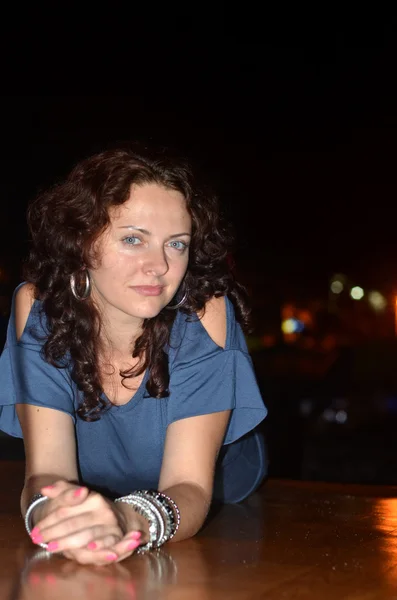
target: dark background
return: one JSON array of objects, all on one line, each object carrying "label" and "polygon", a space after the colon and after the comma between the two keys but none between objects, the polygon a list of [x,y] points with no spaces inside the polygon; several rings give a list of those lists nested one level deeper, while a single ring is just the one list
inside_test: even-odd
[{"label": "dark background", "polygon": [[[24,214],[28,203],[41,189],[63,177],[77,161],[95,151],[132,140],[173,147],[199,165],[218,192],[223,208],[234,225],[236,270],[250,291],[254,307],[254,337],[279,330],[283,303],[327,303],[330,277],[339,272],[365,288],[378,289],[387,297],[391,308],[397,285],[396,195],[397,115],[396,59],[397,31],[391,15],[369,16],[366,21],[320,18],[314,25],[301,14],[295,26],[291,15],[285,28],[279,20],[276,30],[253,15],[247,21],[236,16],[234,23],[217,25],[209,19],[172,29],[162,44],[152,30],[144,48],[124,57],[121,79],[97,54],[84,64],[87,95],[33,93],[48,89],[76,91],[79,87],[70,75],[75,64],[66,52],[46,83],[57,80],[58,85],[26,85],[23,94],[12,94],[25,86],[7,85],[1,98],[0,215],[0,257],[5,297],[20,279],[20,266],[29,246]],[[396,483],[395,413],[394,332],[392,320],[382,342],[349,332],[348,340],[323,357],[327,367],[302,371],[299,366],[304,350],[277,338],[270,349],[255,349],[252,354],[263,393],[270,412],[265,426],[269,447],[271,476]],[[371,366],[380,360],[389,370],[375,370],[369,386],[358,352]],[[342,427],[324,417],[325,411],[341,409],[350,415]],[[107,39],[107,49],[118,37]],[[11,457],[10,445],[2,454]]]},{"label": "dark background", "polygon": [[[23,226],[26,203],[38,190],[62,176],[82,157],[117,141],[140,140],[169,145],[202,164],[238,227],[238,250],[244,260],[263,266],[270,280],[303,276],[308,285],[334,271],[353,269],[359,275],[389,282],[394,281],[395,241],[394,228],[396,93],[395,65],[397,56],[392,24],[382,23],[358,40],[354,40],[354,31],[329,27],[308,38],[302,35],[301,46],[275,47],[225,36],[219,38],[217,47],[194,46],[196,39],[182,38],[179,50],[163,65],[159,64],[130,83],[135,89],[127,95],[8,95],[1,98],[2,141],[1,148],[1,248],[8,253],[11,243],[17,254],[26,236]],[[15,236],[10,236],[10,225],[16,230]]]},{"label": "dark background", "polygon": [[[217,27],[210,19],[170,30],[168,44],[161,45],[154,31],[151,37],[157,44],[148,55],[146,47],[131,60],[130,74],[123,62],[125,94],[109,93],[117,90],[106,64],[96,86],[86,85],[92,95],[6,95],[1,97],[1,250],[21,254],[21,242],[25,242],[24,217],[26,203],[41,188],[63,176],[81,158],[108,145],[133,139],[167,145],[198,161],[205,170],[237,226],[237,250],[242,260],[262,266],[270,282],[303,277],[304,285],[314,285],[333,272],[349,270],[383,284],[394,282],[396,251],[394,231],[394,167],[397,87],[395,74],[397,33],[390,15],[368,17],[367,22],[321,17],[316,25],[300,15],[294,31],[292,14],[284,23],[276,22],[276,31],[269,40],[270,19],[262,29],[251,14],[249,30],[243,24]],[[67,60],[67,51],[52,77],[64,75],[65,88],[75,90],[62,66]],[[93,62],[87,64],[88,78],[100,65]],[[52,86],[32,86],[27,78],[26,92]],[[24,86],[8,85],[10,91]]]}]

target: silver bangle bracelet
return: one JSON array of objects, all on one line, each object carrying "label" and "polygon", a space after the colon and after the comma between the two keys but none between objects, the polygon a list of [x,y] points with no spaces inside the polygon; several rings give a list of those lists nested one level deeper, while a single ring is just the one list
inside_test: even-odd
[{"label": "silver bangle bracelet", "polygon": [[181,519],[181,514],[177,505],[170,497],[156,490],[138,490],[133,493],[116,499],[115,502],[125,502],[130,505],[149,522],[149,541],[145,544],[137,549],[137,553],[141,554],[153,548],[160,548],[164,543],[173,538],[178,530]]},{"label": "silver bangle bracelet", "polygon": [[[30,537],[33,526],[32,528],[32,514],[34,509],[40,504],[47,501],[48,497],[41,494],[35,494],[32,499],[28,507],[24,518],[25,526],[27,532]],[[43,543],[37,543],[41,547],[47,549],[47,544]]]},{"label": "silver bangle bracelet", "polygon": [[165,494],[157,490],[139,490],[134,493],[154,500],[155,500],[157,505],[162,507],[163,513],[165,514],[167,525],[167,532],[165,541],[168,541],[173,538],[179,528],[181,517],[179,509],[174,500]]},{"label": "silver bangle bracelet", "polygon": [[158,547],[162,545],[170,539],[175,528],[175,519],[174,514],[168,503],[166,503],[158,492],[150,490],[140,490],[135,492],[135,494],[142,498],[144,498],[148,501],[155,505],[161,514],[164,525],[164,534],[162,537],[160,536],[157,546]]},{"label": "silver bangle bracelet", "polygon": [[143,553],[148,551],[157,545],[160,535],[164,530],[164,525],[158,511],[153,509],[153,506],[149,503],[144,501],[144,499],[133,494],[115,499],[115,502],[123,502],[132,506],[134,510],[148,521],[149,525],[149,541],[144,545],[138,547],[136,551],[138,553]]},{"label": "silver bangle bracelet", "polygon": [[149,550],[153,547],[157,548],[161,545],[161,541],[164,537],[165,529],[164,521],[161,514],[155,505],[146,499],[139,497],[132,493],[132,500],[134,508],[138,507],[147,513],[145,517],[149,522],[149,525],[155,521],[157,526],[156,536],[151,539],[149,543],[138,548],[137,552],[142,553]]},{"label": "silver bangle bracelet", "polygon": [[138,553],[143,553],[154,548],[158,549],[162,545],[169,540],[173,538],[179,527],[180,521],[180,512],[178,507],[174,501],[168,496],[156,490],[138,490],[127,496],[117,498],[114,502],[125,502],[129,504],[149,522],[149,542],[139,547],[136,551]]},{"label": "silver bangle bracelet", "polygon": [[174,500],[167,495],[161,492],[157,492],[157,494],[161,497],[166,501],[167,501],[173,512],[176,519],[176,522],[174,522],[174,527],[173,531],[168,539],[172,539],[175,535],[178,530],[180,525],[181,517],[180,511],[177,504],[176,504]]}]

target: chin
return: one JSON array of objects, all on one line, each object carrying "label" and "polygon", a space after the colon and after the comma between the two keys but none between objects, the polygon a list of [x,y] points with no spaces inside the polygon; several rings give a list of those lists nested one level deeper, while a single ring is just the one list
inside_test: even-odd
[{"label": "chin", "polygon": [[156,317],[161,311],[164,307],[165,305],[162,303],[155,306],[149,307],[151,306],[143,307],[140,309],[136,309],[135,316],[136,316],[143,319],[150,319]]},{"label": "chin", "polygon": [[139,316],[140,318],[145,319],[151,319],[157,317],[159,313],[160,313],[162,309],[161,308],[158,310],[154,311],[145,311],[141,314]]}]

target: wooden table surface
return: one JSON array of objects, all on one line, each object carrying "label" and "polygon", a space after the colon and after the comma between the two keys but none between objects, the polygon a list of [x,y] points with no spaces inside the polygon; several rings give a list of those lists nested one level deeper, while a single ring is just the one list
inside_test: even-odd
[{"label": "wooden table surface", "polygon": [[302,482],[270,481],[256,494],[240,505],[223,506],[195,539],[168,545],[159,553],[131,557],[122,563],[99,568],[80,566],[68,560],[38,552],[27,537],[19,512],[19,496],[23,475],[23,465],[17,462],[0,462],[0,600],[81,600],[85,599],[106,600],[205,600],[225,598],[233,600],[288,599],[342,600],[397,599],[397,487],[365,487]]}]

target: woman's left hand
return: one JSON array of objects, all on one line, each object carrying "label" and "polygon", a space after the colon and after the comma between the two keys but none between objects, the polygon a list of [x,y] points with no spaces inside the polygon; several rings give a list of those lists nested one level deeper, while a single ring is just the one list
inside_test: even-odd
[{"label": "woman's left hand", "polygon": [[[54,510],[37,523],[32,533],[32,538],[48,544],[48,551],[56,553],[61,553],[66,557],[75,560],[81,564],[89,564],[102,565],[123,560],[132,554],[140,544],[142,532],[134,528],[134,524],[127,520],[124,509],[100,494],[63,481],[59,481],[49,488],[42,488],[41,493],[52,499],[61,499],[60,505]],[[138,518],[135,525],[139,526]]]}]

